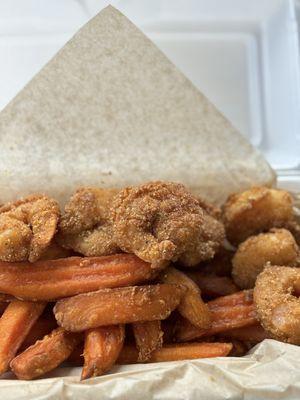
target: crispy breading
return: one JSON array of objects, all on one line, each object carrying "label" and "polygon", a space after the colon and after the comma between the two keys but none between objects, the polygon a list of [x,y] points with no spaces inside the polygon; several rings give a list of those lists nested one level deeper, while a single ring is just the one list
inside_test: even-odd
[{"label": "crispy breading", "polygon": [[207,213],[200,205],[199,201],[187,191],[185,187],[180,184],[156,181],[144,184],[137,187],[129,187],[122,190],[114,199],[111,210],[113,218],[114,232],[117,244],[123,251],[135,253],[139,257],[158,266],[165,265],[171,261],[177,261],[186,266],[193,266],[204,260],[211,259],[224,240],[224,229],[222,223]]}]

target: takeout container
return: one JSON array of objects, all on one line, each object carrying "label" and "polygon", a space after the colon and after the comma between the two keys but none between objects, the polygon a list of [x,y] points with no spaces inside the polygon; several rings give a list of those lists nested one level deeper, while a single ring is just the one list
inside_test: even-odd
[{"label": "takeout container", "polygon": [[[115,5],[151,38],[184,73],[234,124],[256,147],[260,149],[274,168],[285,176],[290,170],[293,176],[298,174],[300,162],[300,81],[299,48],[293,0],[212,0],[185,1],[173,0],[171,6],[169,0],[153,0],[149,2],[142,2],[138,0],[113,0],[109,3]],[[78,2],[67,0],[62,3],[55,1],[42,8],[38,0],[30,0],[24,11],[21,0],[14,0],[16,12],[12,13],[3,4],[0,9],[0,59],[6,61],[0,64],[0,108],[2,109],[8,102],[29,80],[63,45],[81,25],[98,12],[109,2],[105,0],[82,0]]]},{"label": "takeout container", "polygon": [[[220,2],[197,1],[197,13],[184,14],[181,2],[172,2],[174,8],[167,7],[167,2],[152,2],[153,10],[147,8],[147,19],[139,14],[140,22],[133,15],[134,2],[119,3],[120,9],[148,34],[183,71],[247,136],[261,150],[279,173],[279,185],[294,191],[300,190],[299,155],[299,112],[300,99],[298,86],[299,76],[296,30],[292,2],[275,0],[266,1],[224,0]],[[300,351],[298,347],[270,341],[266,341],[255,348],[249,356],[239,359],[217,359],[131,366],[115,368],[116,374],[99,377],[83,383],[78,383],[78,369],[58,369],[51,376],[73,376],[61,379],[43,379],[29,383],[8,380],[0,382],[0,391],[6,399],[14,398],[73,399],[95,398],[108,399],[117,397],[122,398],[196,399],[241,398],[245,396],[249,399],[280,397],[290,399],[299,398],[299,383],[298,361]],[[63,44],[58,37],[57,48]],[[40,40],[39,46],[44,47]]]}]

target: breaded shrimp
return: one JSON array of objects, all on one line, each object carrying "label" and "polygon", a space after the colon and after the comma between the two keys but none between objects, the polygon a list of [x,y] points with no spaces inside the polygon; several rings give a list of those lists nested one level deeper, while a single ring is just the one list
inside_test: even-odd
[{"label": "breaded shrimp", "polygon": [[233,264],[232,275],[235,283],[242,289],[249,289],[254,287],[256,278],[263,269],[267,263],[274,265],[279,265],[296,266],[300,260],[299,257],[299,249],[291,233],[285,229],[273,229],[267,233],[263,233],[256,236],[251,236],[244,242],[240,244],[233,258],[232,263]]},{"label": "breaded shrimp", "polygon": [[31,196],[13,203],[8,203],[0,208],[0,260],[12,262],[29,260],[31,262],[38,260],[46,249],[50,244],[52,239],[55,234],[60,213],[58,204],[55,200],[43,195],[31,195]]},{"label": "breaded shrimp", "polygon": [[286,342],[299,345],[300,343],[300,299],[293,293],[300,294],[300,269],[283,266],[269,266],[264,269],[257,278],[254,290],[254,301],[258,317],[265,330],[275,339]]},{"label": "breaded shrimp", "polygon": [[223,219],[226,231],[226,235],[228,239],[232,244],[237,245],[252,235],[267,231],[274,227],[284,227],[286,223],[293,218],[292,198],[290,194],[283,190],[275,189],[271,189],[264,187],[254,187],[246,191],[229,196],[223,208]]},{"label": "breaded shrimp", "polygon": [[135,254],[142,259],[158,266],[166,265],[170,261],[177,261],[185,266],[193,266],[204,260],[208,260],[212,258],[224,240],[224,228],[222,224],[206,212],[200,205],[198,199],[192,196],[183,185],[158,181],[147,183],[137,187],[129,187],[122,190],[114,199],[111,210],[113,219],[114,234],[117,243],[123,251]]},{"label": "breaded shrimp", "polygon": [[76,191],[65,207],[65,213],[62,217],[59,227],[60,231],[57,237],[59,244],[68,249],[71,249],[86,256],[100,256],[113,254],[120,251],[114,240],[112,226],[110,219],[109,210],[110,203],[112,199],[118,191],[114,189],[88,188],[81,188]]}]

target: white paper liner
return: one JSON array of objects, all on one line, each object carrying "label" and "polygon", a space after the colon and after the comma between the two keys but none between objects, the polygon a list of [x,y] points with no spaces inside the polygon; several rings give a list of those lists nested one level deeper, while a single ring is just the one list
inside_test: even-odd
[{"label": "white paper liner", "polygon": [[300,352],[299,347],[268,339],[256,346],[246,357],[235,357],[203,359],[189,361],[143,364],[115,367],[110,374],[80,382],[81,368],[59,368],[46,378],[29,382],[13,380],[11,374],[7,374],[7,379],[0,380],[0,398],[7,400],[15,399],[24,400],[42,399],[103,400],[113,399],[144,400],[172,400],[187,399],[192,400],[207,399],[211,400],[228,399],[245,399],[249,400],[266,399],[287,399],[291,400],[300,398],[300,370],[299,366]]}]

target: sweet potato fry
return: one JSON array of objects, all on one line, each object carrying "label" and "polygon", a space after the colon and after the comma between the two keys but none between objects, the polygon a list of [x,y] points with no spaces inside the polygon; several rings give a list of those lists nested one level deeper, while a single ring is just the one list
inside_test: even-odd
[{"label": "sweet potato fry", "polygon": [[[233,346],[231,351],[230,354],[231,357],[241,357],[245,355],[249,351],[252,346],[248,343],[236,340],[231,341],[232,345]],[[220,339],[223,339],[219,341],[221,341],[224,339],[222,338]]]},{"label": "sweet potato fry", "polygon": [[257,322],[255,315],[254,305],[250,306],[238,306],[221,310],[212,310],[212,324],[211,328],[206,330],[198,328],[194,326],[187,320],[183,319],[178,323],[176,331],[176,336],[177,340],[182,341],[189,341],[198,338],[206,336],[210,336],[218,333],[222,333],[228,330],[241,327],[250,326]]},{"label": "sweet potato fry", "polygon": [[34,301],[42,301],[47,300],[52,301],[61,298],[75,295],[81,293],[91,292],[103,288],[112,288],[133,285],[144,282],[152,278],[154,273],[150,264],[147,263],[130,254],[119,254],[117,255],[87,258],[77,257],[72,257],[55,260],[39,261],[35,263],[16,263],[0,262],[0,291],[17,297],[23,299]]},{"label": "sweet potato fry", "polygon": [[0,374],[4,373],[8,368],[10,362],[13,358],[30,330],[38,318],[42,313],[46,305],[43,303],[38,303],[24,302],[17,300],[13,300],[7,307],[0,319]]},{"label": "sweet potato fry", "polygon": [[74,349],[66,361],[69,364],[73,366],[83,366],[84,363],[83,350],[84,352],[83,345],[84,344],[80,344]]},{"label": "sweet potato fry", "polygon": [[160,281],[165,283],[181,285],[185,286],[187,290],[182,299],[178,307],[178,312],[195,326],[205,329],[209,328],[211,324],[211,318],[210,313],[207,306],[203,301],[201,297],[201,293],[199,288],[192,279],[182,272],[172,267],[168,267],[160,276]]},{"label": "sweet potato fry", "polygon": [[259,343],[265,339],[270,337],[261,325],[257,324],[257,325],[250,326],[232,329],[224,332],[219,335],[223,338],[227,338],[231,340],[238,340],[244,342],[249,342],[253,344],[255,344]]},{"label": "sweet potato fry", "polygon": [[28,347],[32,345],[38,340],[42,339],[44,336],[48,334],[57,327],[57,323],[54,317],[54,316],[51,318],[47,318],[43,316],[41,316],[35,323],[32,327],[28,334],[25,338],[20,348],[20,351],[23,351]]},{"label": "sweet potato fry", "polygon": [[70,331],[81,331],[95,327],[142,321],[160,320],[166,318],[178,305],[185,291],[185,287],[167,284],[161,284],[159,285],[137,286],[122,288],[108,289],[104,289],[94,292],[79,295],[58,301],[54,308],[54,313],[59,325]]},{"label": "sweet potato fry", "polygon": [[85,332],[84,353],[84,364],[81,376],[81,380],[102,375],[104,373],[110,370],[115,363],[123,346],[125,335],[124,325],[114,325],[116,326],[101,327],[89,330]]},{"label": "sweet potato fry", "polygon": [[[203,342],[199,343],[177,344],[167,345],[154,351],[151,356],[146,362],[160,362],[184,360],[203,358],[224,357],[228,355],[232,349],[232,343],[208,343]],[[118,364],[130,364],[138,362],[138,350],[133,346],[124,346],[117,361]]]},{"label": "sweet potato fry", "polygon": [[166,343],[172,343],[174,342],[175,334],[177,323],[179,312],[175,311],[171,313],[170,317],[162,321],[161,322],[161,328],[163,332],[163,342]]},{"label": "sweet potato fry", "polygon": [[12,370],[19,379],[29,380],[41,376],[50,371],[66,360],[77,345],[78,345],[82,338],[81,334],[78,334],[67,332],[62,328],[57,328],[49,335],[44,337],[42,340],[38,341],[16,357],[11,361],[10,366]]},{"label": "sweet potato fry", "polygon": [[215,309],[227,307],[232,307],[240,305],[244,306],[253,304],[253,290],[243,290],[238,292],[231,295],[223,296],[216,299],[212,300],[207,303],[208,305],[210,310]]},{"label": "sweet potato fry", "polygon": [[250,326],[257,324],[255,309],[254,305],[249,296],[249,291],[244,291],[233,295],[227,296],[208,302],[207,304],[212,316],[212,327],[206,330],[198,328],[192,325],[188,320],[184,319],[180,320],[177,324],[176,335],[177,340],[182,341],[188,341],[205,336],[209,336],[236,328]]},{"label": "sweet potato fry", "polygon": [[163,332],[161,328],[161,321],[155,321],[137,322],[132,324],[133,331],[136,343],[137,348],[139,353],[138,356],[138,361],[143,362],[147,361],[151,356],[154,350],[162,347],[163,341]]},{"label": "sweet potato fry", "polygon": [[221,277],[216,275],[210,274],[203,274],[202,271],[193,271],[186,274],[197,284],[200,289],[203,296],[216,297],[228,295],[232,294],[240,290],[234,283],[232,279],[228,277]]}]

